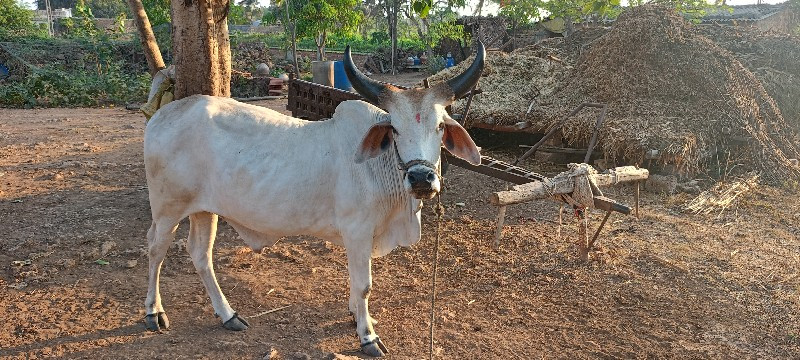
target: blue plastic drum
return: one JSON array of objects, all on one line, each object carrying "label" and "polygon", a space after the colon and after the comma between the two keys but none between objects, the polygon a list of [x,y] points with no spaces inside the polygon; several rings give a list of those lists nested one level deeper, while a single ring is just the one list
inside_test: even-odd
[{"label": "blue plastic drum", "polygon": [[334,61],[334,86],[335,88],[347,91],[353,91],[352,85],[346,75],[344,69],[344,65],[342,61]]}]

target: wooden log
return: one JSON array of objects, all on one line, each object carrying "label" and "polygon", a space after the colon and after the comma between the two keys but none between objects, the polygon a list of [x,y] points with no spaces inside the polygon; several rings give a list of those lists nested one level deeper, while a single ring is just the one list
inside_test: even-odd
[{"label": "wooden log", "polygon": [[521,185],[513,186],[514,190],[506,191],[501,191],[491,194],[490,201],[493,205],[498,206],[515,204],[536,199],[542,199],[550,197],[556,194],[566,194],[571,193],[574,189],[574,181],[570,180],[553,182],[545,179],[545,181],[537,181]]},{"label": "wooden log", "polygon": [[[513,190],[496,192],[490,195],[490,201],[494,206],[499,206],[515,204],[537,199],[542,199],[550,197],[557,194],[571,194],[575,188],[575,182],[574,178],[560,175],[544,181],[537,181],[514,186]],[[607,173],[588,175],[597,186],[607,186],[629,182],[636,182],[645,179],[650,175],[648,169],[640,169],[633,166],[627,166],[610,169]]]},{"label": "wooden log", "polygon": [[634,166],[624,166],[611,169],[604,173],[593,175],[591,176],[597,186],[608,186],[630,182],[635,182],[648,179],[649,175],[649,170],[642,168],[638,168]]}]

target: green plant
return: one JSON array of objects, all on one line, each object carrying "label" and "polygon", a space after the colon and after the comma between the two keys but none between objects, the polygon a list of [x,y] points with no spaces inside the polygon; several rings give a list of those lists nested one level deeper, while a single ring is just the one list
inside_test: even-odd
[{"label": "green plant", "polygon": [[239,5],[231,4],[229,8],[228,17],[228,23],[234,25],[246,25],[251,23],[251,22],[247,15],[245,7]]},{"label": "green plant", "polygon": [[95,17],[102,18],[117,18],[120,14],[124,14],[130,18],[130,11],[125,0],[86,0],[86,4],[91,10]]},{"label": "green plant", "polygon": [[43,37],[47,36],[47,29],[33,24],[33,13],[25,8],[18,0],[0,0],[0,35],[0,41],[12,41],[16,38],[21,37]]},{"label": "green plant", "polygon": [[142,73],[137,76],[131,76],[122,72],[118,65],[112,65],[102,77],[93,72],[82,71],[73,71],[67,72],[49,67],[38,69],[21,81],[16,83],[0,85],[0,106],[7,107],[58,107],[81,106],[99,106],[113,104],[122,104],[132,101],[141,101],[146,98],[150,82],[150,76],[146,73]]},{"label": "green plant", "polygon": [[86,5],[83,0],[79,0],[75,8],[75,15],[71,18],[65,18],[61,20],[66,29],[67,36],[75,38],[83,37],[88,38],[96,37],[100,32],[95,23],[95,18],[91,9],[91,8]]}]

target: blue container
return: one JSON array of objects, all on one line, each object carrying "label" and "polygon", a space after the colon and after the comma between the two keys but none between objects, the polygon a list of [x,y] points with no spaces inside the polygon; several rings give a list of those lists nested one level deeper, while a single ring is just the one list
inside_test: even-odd
[{"label": "blue container", "polygon": [[344,65],[342,61],[334,61],[334,86],[335,88],[347,91],[353,91],[352,85],[346,75],[344,69]]}]

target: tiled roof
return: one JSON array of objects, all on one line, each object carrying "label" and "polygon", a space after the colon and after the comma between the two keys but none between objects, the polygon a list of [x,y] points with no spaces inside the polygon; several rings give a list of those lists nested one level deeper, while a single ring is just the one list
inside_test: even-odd
[{"label": "tiled roof", "polygon": [[761,20],[776,14],[784,9],[784,4],[777,4],[773,5],[767,4],[763,4],[759,5],[743,5],[723,7],[718,9],[711,10],[702,18],[702,22],[706,23],[711,22],[748,21],[754,21]]}]

